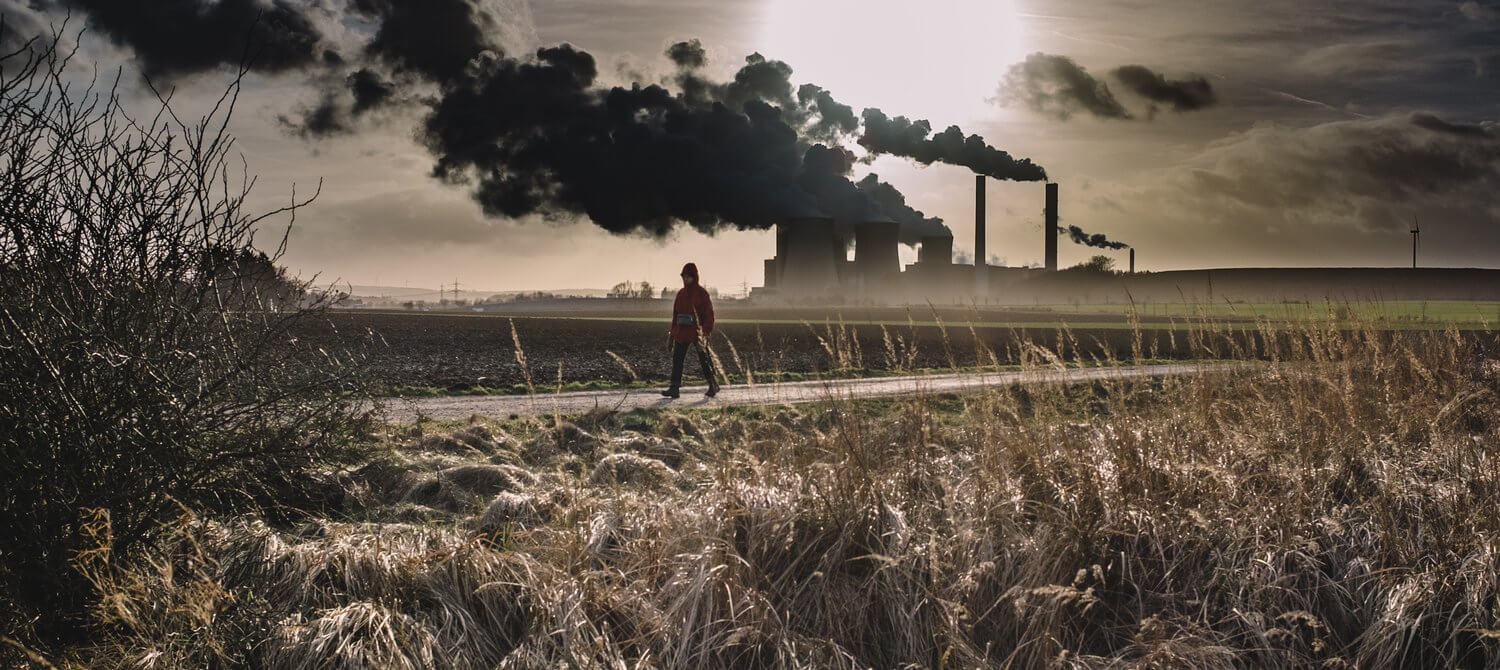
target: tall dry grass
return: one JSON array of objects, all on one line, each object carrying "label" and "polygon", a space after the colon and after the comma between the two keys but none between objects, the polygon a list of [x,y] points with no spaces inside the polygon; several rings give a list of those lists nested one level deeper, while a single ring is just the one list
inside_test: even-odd
[{"label": "tall dry grass", "polygon": [[[1273,668],[1500,667],[1500,444],[1492,332],[1385,331],[1347,321],[1233,322],[1200,318],[1176,333],[1205,359],[1260,361],[1178,377],[999,388],[971,395],[657,417],[653,425],[600,414],[562,425],[537,422],[461,429],[450,437],[394,434],[386,462],[345,476],[342,516],[277,528],[255,519],[185,519],[175,541],[132,569],[99,576],[98,642],[64,661],[136,667],[777,668]],[[409,491],[435,478],[462,487],[485,462],[525,468],[535,477],[493,477],[508,490],[423,506]],[[1039,369],[1066,364],[1078,338],[1064,332],[1055,350],[1020,341],[1008,356]],[[906,360],[905,343],[888,335],[886,357]],[[1150,354],[1139,345],[1117,357],[1126,363]]]}]

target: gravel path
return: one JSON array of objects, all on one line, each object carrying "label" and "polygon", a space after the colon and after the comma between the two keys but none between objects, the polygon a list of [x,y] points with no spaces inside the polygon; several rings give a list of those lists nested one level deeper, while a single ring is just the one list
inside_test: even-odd
[{"label": "gravel path", "polygon": [[419,415],[434,419],[463,419],[474,415],[502,417],[513,415],[582,414],[598,409],[625,411],[635,409],[701,409],[718,407],[793,404],[830,400],[963,392],[986,387],[1020,384],[1073,383],[1100,380],[1188,375],[1219,366],[1187,363],[1154,365],[1017,372],[977,373],[776,383],[726,386],[716,398],[703,397],[704,386],[684,387],[681,399],[662,398],[656,389],[639,389],[516,396],[453,396],[422,398],[394,398],[384,401],[383,413],[388,421],[401,422],[412,421]]}]

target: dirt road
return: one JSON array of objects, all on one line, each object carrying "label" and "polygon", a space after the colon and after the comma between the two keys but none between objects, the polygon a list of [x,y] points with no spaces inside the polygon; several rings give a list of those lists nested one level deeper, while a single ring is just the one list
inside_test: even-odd
[{"label": "dirt road", "polygon": [[1186,375],[1221,366],[1187,363],[1122,367],[917,376],[725,386],[716,399],[704,398],[705,387],[685,387],[680,400],[661,397],[656,389],[640,389],[517,396],[464,396],[421,398],[394,398],[383,401],[386,420],[397,422],[413,421],[418,415],[433,419],[463,419],[474,415],[504,417],[514,415],[581,414],[597,409],[625,410],[640,409],[701,409],[717,407],[792,404],[831,400],[964,392],[985,387],[1019,384],[1072,383],[1098,380]]}]

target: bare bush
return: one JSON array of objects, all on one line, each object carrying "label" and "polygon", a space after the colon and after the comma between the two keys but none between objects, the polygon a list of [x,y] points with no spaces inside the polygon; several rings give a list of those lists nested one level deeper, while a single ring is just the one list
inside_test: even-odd
[{"label": "bare bush", "polygon": [[[346,356],[304,345],[293,336],[293,327],[328,308],[331,296],[284,276],[274,267],[285,245],[285,231],[267,252],[256,247],[254,233],[277,218],[288,221],[310,200],[293,195],[285,207],[258,214],[245,209],[253,183],[227,129],[241,85],[236,78],[206,117],[183,121],[164,96],[147,117],[131,115],[118,92],[120,80],[81,75],[55,37],[0,58],[0,380],[0,450],[8,461],[0,471],[0,616],[5,634],[25,639],[37,628],[44,639],[74,630],[90,592],[73,565],[85,548],[91,560],[111,564],[151,537],[159,522],[179,505],[217,511],[276,501],[293,503],[314,492],[298,490],[304,475],[360,453],[350,436],[363,430],[359,368]],[[82,533],[89,524],[109,532],[91,538]]]}]

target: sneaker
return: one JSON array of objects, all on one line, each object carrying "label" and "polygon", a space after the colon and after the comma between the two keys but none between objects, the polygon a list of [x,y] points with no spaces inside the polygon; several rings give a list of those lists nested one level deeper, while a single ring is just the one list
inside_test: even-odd
[{"label": "sneaker", "polygon": [[719,384],[712,384],[705,393],[705,397],[712,398],[716,397],[719,392],[720,388]]},{"label": "sneaker", "polygon": [[678,389],[672,388],[660,392],[662,396],[675,399],[680,397],[680,393]]}]

